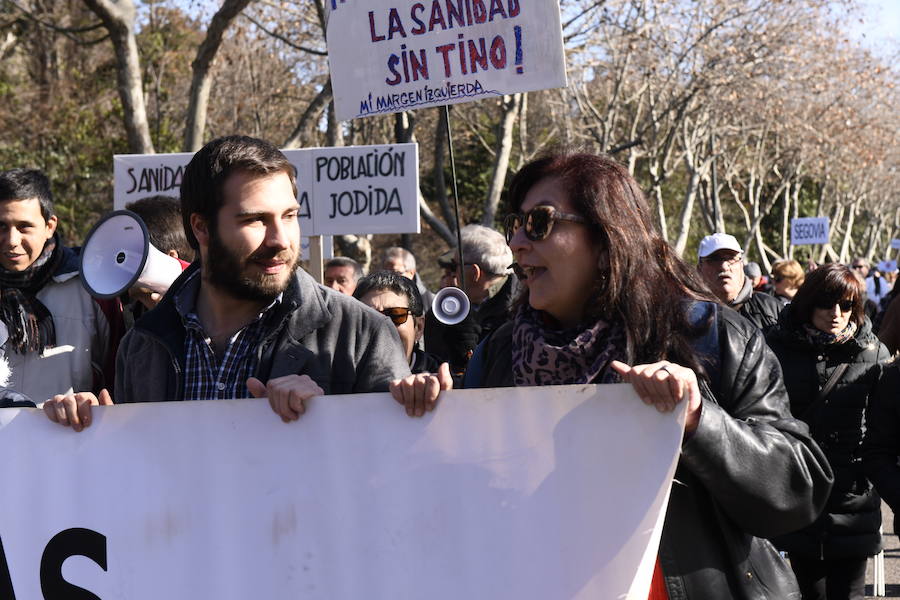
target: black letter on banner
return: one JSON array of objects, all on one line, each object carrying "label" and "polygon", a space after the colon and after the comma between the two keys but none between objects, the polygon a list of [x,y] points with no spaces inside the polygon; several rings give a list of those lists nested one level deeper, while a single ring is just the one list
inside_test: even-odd
[{"label": "black letter on banner", "polygon": [[48,543],[41,558],[40,573],[41,588],[45,600],[101,600],[98,596],[84,589],[71,584],[63,579],[61,570],[64,561],[71,556],[84,556],[95,562],[106,572],[107,565],[106,537],[98,532],[82,528],[71,528],[58,533]]},{"label": "black letter on banner", "polygon": [[9,600],[16,600],[15,594],[4,549],[3,550],[2,539],[0,539],[0,597]]}]

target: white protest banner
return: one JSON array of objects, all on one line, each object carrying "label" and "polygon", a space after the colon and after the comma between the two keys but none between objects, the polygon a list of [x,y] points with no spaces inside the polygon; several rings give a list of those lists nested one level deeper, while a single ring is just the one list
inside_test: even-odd
[{"label": "white protest banner", "polygon": [[74,598],[78,586],[103,600],[258,599],[359,600],[490,598],[494,600],[646,599],[668,495],[680,447],[683,412],[662,414],[644,405],[629,385],[580,386],[456,391],[447,393],[435,412],[411,420],[387,393],[314,398],[300,421],[284,425],[263,400],[135,404],[95,408],[93,425],[82,433],[60,428],[35,409],[0,409],[0,542],[0,598],[21,600]]},{"label": "white protest banner", "polygon": [[419,233],[418,179],[417,144],[406,144],[318,149],[312,157],[312,178],[316,207],[314,219],[316,231],[321,234],[362,233]]},{"label": "white protest banner", "polygon": [[791,245],[818,244],[827,244],[829,241],[829,217],[806,217],[791,219]]},{"label": "white protest banner", "polygon": [[890,247],[893,249],[900,249],[900,239],[893,238],[890,243]]},{"label": "white protest banner", "polygon": [[565,62],[558,0],[434,0],[422,2],[414,0],[369,0],[362,2],[326,0],[329,11],[327,27],[328,56],[337,118],[342,120],[440,105],[465,102],[487,97],[566,86]]},{"label": "white protest banner", "polygon": [[[418,202],[418,147],[416,143],[385,145],[283,150],[284,154],[296,169],[301,233],[306,236],[383,233],[420,233]],[[179,197],[182,172],[194,154],[188,153],[114,156],[114,209],[123,209],[127,203],[146,197],[161,194]],[[325,229],[319,231],[318,222],[325,224]]]}]

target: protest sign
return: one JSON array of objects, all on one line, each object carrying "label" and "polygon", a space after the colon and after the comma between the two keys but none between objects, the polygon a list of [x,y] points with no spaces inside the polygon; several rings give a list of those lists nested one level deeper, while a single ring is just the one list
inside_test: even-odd
[{"label": "protest sign", "polygon": [[317,149],[312,160],[312,181],[316,199],[315,230],[321,234],[362,233],[420,233],[417,174],[418,170],[416,144],[397,144],[393,145]]},{"label": "protest sign", "polygon": [[172,154],[124,155],[114,155],[114,210],[125,209],[125,204],[146,197],[158,195],[166,195],[178,197],[184,168],[192,157],[194,153],[170,153]]},{"label": "protest sign", "polygon": [[805,217],[791,219],[791,245],[819,244],[827,244],[829,241],[829,217]]},{"label": "protest sign", "polygon": [[[417,143],[283,150],[284,154],[296,169],[300,227],[304,236],[385,233],[420,233],[418,202],[418,168]],[[184,168],[192,157],[191,153],[114,156],[114,209],[121,209],[129,202],[149,196],[161,194],[178,197]]]},{"label": "protest sign", "polygon": [[429,2],[386,0],[369,0],[363,3],[329,0],[325,3],[330,9],[327,26],[328,55],[337,118],[341,120],[468,101],[514,93],[566,86],[565,63],[558,0],[536,0],[528,3],[517,0],[433,0]]},{"label": "protest sign", "polygon": [[894,272],[898,270],[898,264],[896,260],[886,260],[878,263],[877,268],[883,273],[889,273]]},{"label": "protest sign", "polygon": [[387,393],[314,398],[300,421],[284,425],[263,400],[131,404],[95,408],[92,426],[79,434],[59,427],[35,409],[0,409],[0,555],[0,598],[23,600],[79,597],[75,585],[104,600],[294,598],[337,600],[423,598],[437,600],[467,598],[515,599],[646,598],[670,485],[679,453],[684,412],[661,414],[643,404],[630,386],[621,384],[454,391],[447,393],[437,410],[421,419],[410,419]]},{"label": "protest sign", "polygon": [[893,249],[900,249],[900,239],[892,239],[890,243],[890,247]]}]

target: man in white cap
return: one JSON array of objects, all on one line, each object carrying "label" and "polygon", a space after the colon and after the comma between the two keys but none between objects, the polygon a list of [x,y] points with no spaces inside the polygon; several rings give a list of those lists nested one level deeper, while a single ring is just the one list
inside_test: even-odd
[{"label": "man in white cap", "polygon": [[751,281],[746,277],[743,268],[743,251],[737,240],[731,235],[723,233],[715,233],[702,239],[699,247],[698,258],[698,271],[707,285],[722,303],[738,311],[760,329],[765,332],[777,323],[781,305],[773,296],[760,292],[754,292]]}]

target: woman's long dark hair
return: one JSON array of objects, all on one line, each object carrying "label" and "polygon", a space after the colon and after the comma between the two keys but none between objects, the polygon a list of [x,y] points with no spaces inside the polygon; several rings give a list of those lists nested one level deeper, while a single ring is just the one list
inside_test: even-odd
[{"label": "woman's long dark hair", "polygon": [[623,166],[609,157],[564,149],[552,152],[526,165],[516,173],[509,186],[509,199],[513,211],[519,210],[528,191],[542,179],[559,178],[577,212],[592,222],[591,234],[595,244],[608,252],[609,269],[603,273],[598,265],[596,290],[585,310],[589,318],[621,319],[626,331],[628,342],[627,355],[632,364],[653,362],[662,359],[671,360],[702,373],[690,341],[708,327],[708,322],[694,327],[689,321],[686,302],[690,300],[713,300],[695,270],[682,261],[653,225],[648,205],[637,183]]}]

